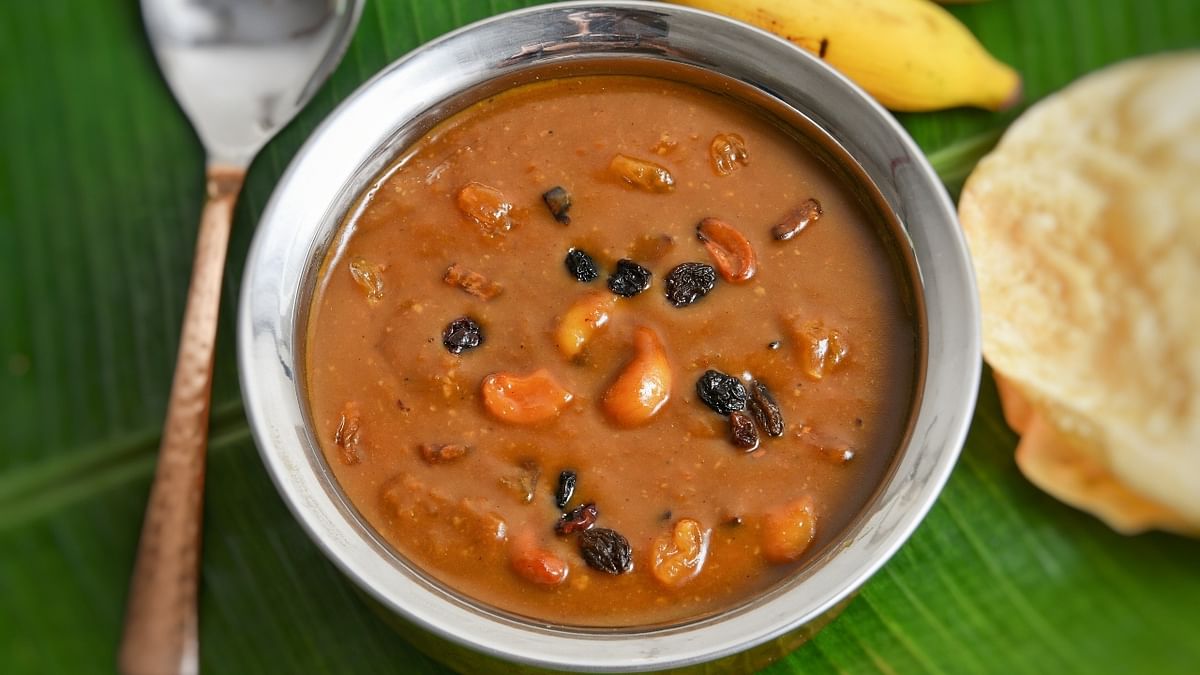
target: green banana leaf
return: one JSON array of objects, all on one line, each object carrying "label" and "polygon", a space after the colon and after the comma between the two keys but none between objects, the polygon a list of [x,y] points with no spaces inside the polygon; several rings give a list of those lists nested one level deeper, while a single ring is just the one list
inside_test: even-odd
[{"label": "green banana leaf", "polygon": [[[133,0],[3,0],[0,4],[0,673],[81,673],[113,671],[127,585],[166,402],[203,190],[201,148],[159,77]],[[991,376],[986,375],[968,444],[944,493],[917,533],[833,624],[767,673],[1003,673],[1200,672],[1200,542],[1162,534],[1122,537],[1037,491],[1018,474],[1012,459],[1016,438],[1002,420]],[[355,39],[337,72],[304,112],[257,158],[236,213],[217,350],[200,601],[203,669],[211,673],[445,672],[391,631],[307,538],[276,495],[254,448],[239,401],[233,329],[240,272],[257,217],[288,160],[322,117],[366,78],[413,47],[467,22],[527,3],[504,0],[370,0]],[[1055,91],[1082,74],[1131,55],[1200,45],[1200,3],[1193,0],[997,0],[952,8],[995,54],[1024,73],[1027,103]],[[959,110],[899,117],[930,156],[953,191],[1014,115]]]}]

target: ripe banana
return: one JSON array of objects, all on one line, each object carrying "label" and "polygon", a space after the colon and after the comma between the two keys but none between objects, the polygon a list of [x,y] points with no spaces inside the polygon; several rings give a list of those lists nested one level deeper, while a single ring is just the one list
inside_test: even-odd
[{"label": "ripe banana", "polygon": [[1001,111],[1020,99],[1021,83],[1019,75],[1011,68],[992,57],[963,24],[944,9],[928,0],[671,0],[681,4],[722,14],[768,30],[815,54],[858,84],[885,106],[895,111],[926,111],[965,105]]}]

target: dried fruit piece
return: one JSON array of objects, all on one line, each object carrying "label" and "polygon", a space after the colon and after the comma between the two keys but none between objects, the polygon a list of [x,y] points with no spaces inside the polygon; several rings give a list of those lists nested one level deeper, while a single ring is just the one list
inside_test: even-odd
[{"label": "dried fruit piece", "polygon": [[793,238],[821,217],[823,210],[819,202],[815,199],[810,198],[787,214],[782,221],[772,228],[771,233],[774,239],[782,241]]},{"label": "dried fruit piece", "polygon": [[466,350],[475,348],[484,343],[484,335],[480,326],[475,320],[469,317],[461,317],[452,321],[443,331],[442,340],[444,347],[453,354],[459,354]]},{"label": "dried fruit piece", "polygon": [[630,258],[650,262],[656,262],[662,259],[674,246],[674,237],[668,234],[659,234],[655,235],[647,234],[638,237],[628,249]]},{"label": "dried fruit piece", "polygon": [[817,454],[825,461],[835,465],[845,465],[852,461],[856,455],[856,451],[852,447],[843,445],[831,446],[826,446],[822,445],[817,447]]},{"label": "dried fruit piece", "polygon": [[769,436],[776,437],[782,436],[784,432],[784,422],[779,406],[766,386],[761,381],[755,380],[750,384],[748,406],[758,424]]},{"label": "dried fruit piece", "polygon": [[720,415],[726,415],[745,408],[748,396],[745,387],[739,379],[716,370],[709,369],[705,372],[697,382],[696,388],[699,399]]},{"label": "dried fruit piece", "polygon": [[600,291],[583,296],[574,303],[560,319],[555,334],[556,342],[562,354],[568,358],[575,358],[597,332],[608,324],[617,300],[615,296]]},{"label": "dried fruit piece", "polygon": [[731,439],[734,445],[748,452],[752,451],[759,446],[759,434],[752,417],[745,412],[741,410],[732,412],[729,416]]},{"label": "dried fruit piece", "polygon": [[534,498],[537,484],[541,474],[541,470],[537,463],[531,460],[525,460],[520,466],[517,472],[510,476],[501,477],[500,482],[519,496],[522,503],[531,503]]},{"label": "dried fruit piece", "polygon": [[618,153],[610,162],[610,169],[628,185],[653,193],[663,193],[672,191],[674,187],[674,178],[666,168],[653,162],[637,159]]},{"label": "dried fruit piece", "polygon": [[702,241],[723,278],[732,283],[741,283],[750,280],[757,272],[757,257],[751,244],[735,227],[719,219],[710,217],[701,220],[696,229],[698,238]]},{"label": "dried fruit piece", "polygon": [[503,290],[501,285],[490,280],[480,273],[472,271],[457,263],[452,263],[446,270],[443,276],[443,281],[447,284],[459,288],[472,295],[484,300],[489,300],[499,295]]},{"label": "dried fruit piece", "polygon": [[383,265],[370,263],[360,256],[350,260],[348,267],[353,279],[366,293],[366,298],[370,304],[376,304],[382,299],[384,290],[383,274]]},{"label": "dried fruit piece", "polygon": [[566,562],[552,552],[538,546],[530,541],[523,541],[524,538],[519,538],[518,543],[514,544],[510,558],[510,562],[513,569],[522,579],[541,586],[555,586],[565,581],[569,573],[569,567]]},{"label": "dried fruit piece", "polygon": [[566,535],[591,529],[598,517],[598,511],[594,503],[586,503],[562,515],[560,519],[555,526],[556,533],[560,535]]},{"label": "dried fruit piece", "polygon": [[621,373],[605,393],[601,402],[604,411],[613,422],[621,426],[635,426],[647,422],[662,409],[669,399],[672,381],[671,369],[665,349],[656,333],[650,328],[639,326],[634,331],[634,357],[624,367]]},{"label": "dried fruit piece", "polygon": [[486,376],[481,385],[484,407],[492,416],[501,421],[521,425],[539,424],[555,418],[573,400],[573,395],[561,386],[548,370],[540,369],[528,375],[521,376],[505,372],[496,373]]},{"label": "dried fruit piece", "polygon": [[652,275],[650,271],[630,259],[622,259],[617,262],[616,269],[609,278],[607,284],[611,292],[623,297],[632,297],[644,291],[650,286]]},{"label": "dried fruit piece", "polygon": [[340,450],[341,460],[348,465],[353,465],[362,461],[363,455],[360,445],[360,421],[359,408],[356,402],[348,402],[343,407],[334,436],[334,443]]},{"label": "dried fruit piece", "polygon": [[702,527],[699,522],[688,518],[683,518],[676,522],[671,533],[657,538],[654,543],[651,567],[655,579],[668,588],[678,588],[697,576],[700,572],[706,560],[710,539],[711,531]]},{"label": "dried fruit piece", "polygon": [[579,538],[580,552],[585,561],[590,567],[610,574],[617,575],[631,571],[633,567],[632,550],[627,539],[613,530],[605,528],[593,528],[581,532]]},{"label": "dried fruit piece", "polygon": [[470,452],[470,446],[463,444],[436,444],[424,443],[419,446],[419,451],[423,459],[430,464],[442,464],[451,462],[461,458]]},{"label": "dried fruit piece", "polygon": [[567,269],[572,276],[578,281],[585,283],[591,282],[599,277],[599,270],[593,258],[583,250],[573,248],[569,250],[564,262]]},{"label": "dried fruit piece", "polygon": [[665,294],[668,300],[676,307],[683,307],[691,304],[702,298],[713,289],[716,283],[716,272],[712,266],[703,263],[685,262],[673,268],[666,278],[665,287]]},{"label": "dried fruit piece", "polygon": [[571,198],[568,192],[560,186],[556,186],[542,195],[543,200],[547,206],[555,220],[562,224],[567,225],[571,222],[568,212],[572,204]]},{"label": "dried fruit piece", "polygon": [[479,225],[486,236],[494,236],[501,235],[513,228],[514,222],[511,216],[513,206],[498,189],[476,182],[471,182],[461,188],[457,196],[457,205],[461,212]]},{"label": "dried fruit piece", "polygon": [[811,378],[819,381],[826,375],[836,370],[849,358],[849,347],[845,339],[838,330],[827,328],[821,320],[810,320],[802,324],[793,334],[797,342],[801,362],[804,372]]},{"label": "dried fruit piece", "polygon": [[748,165],[748,153],[743,138],[735,133],[722,133],[714,137],[710,145],[710,158],[714,169],[718,175],[725,176],[730,174],[741,166]]},{"label": "dried fruit piece", "polygon": [[576,472],[569,470],[562,470],[559,475],[558,482],[555,494],[555,503],[560,509],[565,507],[570,500],[574,492],[577,480],[577,476]]},{"label": "dried fruit piece", "polygon": [[788,503],[768,513],[764,519],[761,538],[762,552],[767,560],[774,563],[788,563],[799,559],[809,547],[815,536],[815,512],[812,497],[806,496]]}]

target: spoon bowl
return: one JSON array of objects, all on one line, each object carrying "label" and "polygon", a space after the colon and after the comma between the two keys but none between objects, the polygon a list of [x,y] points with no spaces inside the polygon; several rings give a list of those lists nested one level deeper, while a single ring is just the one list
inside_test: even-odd
[{"label": "spoon bowl", "polygon": [[361,0],[141,0],[146,28],[155,56],[172,91],[200,137],[210,157],[231,164],[248,163],[255,153],[306,104],[341,59],[361,12]]}]

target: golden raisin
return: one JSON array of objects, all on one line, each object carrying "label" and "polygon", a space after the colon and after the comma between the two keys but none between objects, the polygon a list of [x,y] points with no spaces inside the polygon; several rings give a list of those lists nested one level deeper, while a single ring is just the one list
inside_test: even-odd
[{"label": "golden raisin", "polygon": [[697,576],[700,572],[706,560],[711,531],[703,528],[696,520],[685,518],[676,522],[671,533],[661,536],[654,541],[651,569],[656,580],[668,588],[678,588]]},{"label": "golden raisin", "polygon": [[767,560],[774,563],[788,563],[799,559],[812,543],[816,531],[814,505],[811,496],[806,496],[781,506],[765,515],[761,532],[762,553]]},{"label": "golden raisin", "polygon": [[358,464],[363,458],[363,453],[360,444],[360,420],[359,407],[356,402],[348,402],[343,407],[334,436],[334,442],[341,452],[341,460],[348,465]]},{"label": "golden raisin", "polygon": [[584,348],[593,335],[608,324],[617,300],[617,296],[604,292],[594,292],[579,298],[561,317],[555,334],[557,346],[562,354],[570,359],[577,356]]},{"label": "golden raisin", "polygon": [[479,273],[471,270],[457,263],[453,263],[446,270],[443,276],[443,281],[447,284],[461,289],[469,294],[484,300],[490,300],[499,295],[503,290],[502,286]]},{"label": "golden raisin", "polygon": [[513,206],[498,189],[476,182],[470,182],[461,189],[457,196],[457,204],[461,212],[480,226],[486,236],[497,236],[509,231],[514,225],[511,213]]},{"label": "golden raisin", "polygon": [[743,138],[735,133],[722,133],[714,137],[710,146],[710,159],[714,169],[718,175],[725,176],[730,174],[740,167],[748,164],[748,153]]},{"label": "golden raisin", "polygon": [[826,375],[838,369],[849,358],[849,347],[843,335],[835,329],[829,329],[821,320],[810,320],[799,326],[794,332],[802,367],[806,375],[815,380],[821,380]]},{"label": "golden raisin", "polygon": [[627,184],[633,187],[653,193],[663,193],[672,191],[675,186],[674,178],[666,168],[653,162],[637,159],[618,153],[610,162],[610,169]]},{"label": "golden raisin", "polygon": [[383,270],[383,265],[370,263],[361,257],[357,257],[349,262],[349,270],[354,281],[365,291],[367,300],[371,304],[376,304],[382,299],[384,291]]}]

